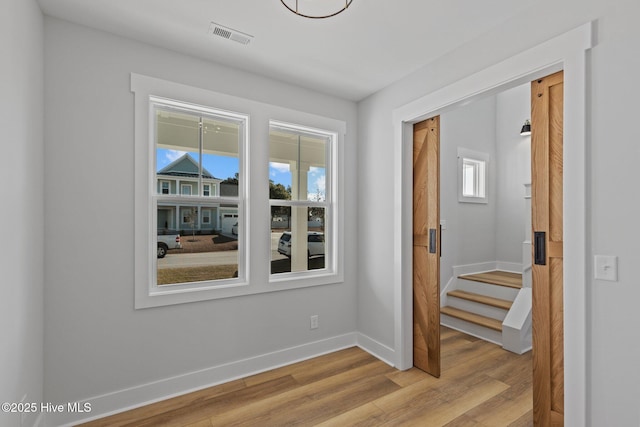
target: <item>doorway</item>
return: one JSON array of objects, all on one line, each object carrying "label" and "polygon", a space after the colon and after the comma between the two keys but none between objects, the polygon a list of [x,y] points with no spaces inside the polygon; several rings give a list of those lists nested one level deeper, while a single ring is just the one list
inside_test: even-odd
[{"label": "doorway", "polygon": [[[442,310],[444,324],[472,335],[498,344],[511,351],[522,353],[530,344],[509,342],[512,338],[512,325],[503,333],[503,320],[508,311],[510,317],[526,315],[520,308],[531,294],[530,282],[514,293],[511,300],[493,298],[490,293],[507,291],[502,286],[515,286],[511,283],[503,283],[499,272],[483,273],[482,284],[475,288],[470,278],[459,283],[457,272],[461,260],[471,261],[470,267],[479,273],[492,263],[500,271],[510,264],[513,271],[525,273],[533,267],[533,339],[535,343],[533,374],[536,425],[562,425],[564,379],[562,298],[563,232],[563,180],[563,73],[559,72],[497,95],[491,96],[451,112],[414,124],[413,145],[414,190],[413,205],[414,365],[436,377],[440,376],[439,320],[440,312],[439,295],[450,301]],[[459,144],[465,142],[486,152],[485,162],[491,179],[482,179],[481,200],[456,197],[455,187],[465,187],[465,178],[478,180],[476,163],[471,162],[466,169],[455,167],[455,146],[458,152],[457,163],[461,161]],[[440,287],[441,237],[438,229],[440,213],[449,220],[453,233],[447,243],[450,256],[442,258],[444,267],[443,284],[449,279],[446,292]],[[534,131],[531,145],[528,137],[519,135],[518,114],[531,119]],[[525,224],[525,188],[532,187],[532,221]],[[520,172],[517,165],[532,163],[531,172]],[[525,337],[532,324],[525,322],[518,335]],[[496,286],[487,285],[490,275],[497,276]],[[533,254],[531,248],[531,227],[535,236]],[[457,326],[449,322],[464,318]],[[452,273],[451,258],[457,259]],[[519,209],[511,206],[515,197]],[[444,188],[441,202],[440,181]],[[513,299],[516,308],[510,309]],[[503,273],[520,277],[517,273]]]},{"label": "doorway", "polygon": [[437,115],[445,109],[465,103],[482,95],[521,84],[563,69],[565,73],[565,121],[564,170],[565,206],[564,217],[572,220],[564,223],[565,253],[563,273],[564,283],[564,342],[565,358],[573,361],[565,367],[564,382],[573,386],[566,391],[564,401],[565,419],[567,423],[580,425],[586,423],[586,359],[586,326],[585,321],[586,297],[584,284],[586,280],[586,244],[584,236],[586,221],[584,173],[585,169],[586,51],[592,46],[591,26],[586,24],[515,56],[394,110],[392,119],[396,125],[394,143],[396,153],[394,166],[399,172],[395,178],[399,209],[394,220],[395,234],[394,249],[397,255],[394,271],[395,293],[395,337],[394,351],[395,365],[402,370],[413,366],[412,347],[412,240],[412,157],[411,152],[412,124]]}]

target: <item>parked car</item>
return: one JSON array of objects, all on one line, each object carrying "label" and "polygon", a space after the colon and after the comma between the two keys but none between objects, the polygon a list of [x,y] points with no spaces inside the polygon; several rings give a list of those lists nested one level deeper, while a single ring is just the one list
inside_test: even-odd
[{"label": "parked car", "polygon": [[171,234],[169,235],[157,235],[157,258],[164,258],[166,255],[169,249],[182,249],[181,238],[179,234]]},{"label": "parked car", "polygon": [[[308,232],[307,241],[308,257],[317,256],[324,256],[325,253],[324,248],[324,234],[320,232]],[[278,248],[278,252],[290,258],[291,256],[291,241],[292,233],[287,231],[283,233],[279,240]]]},{"label": "parked car", "polygon": [[238,222],[236,222],[232,227],[231,231],[233,235],[238,235]]}]

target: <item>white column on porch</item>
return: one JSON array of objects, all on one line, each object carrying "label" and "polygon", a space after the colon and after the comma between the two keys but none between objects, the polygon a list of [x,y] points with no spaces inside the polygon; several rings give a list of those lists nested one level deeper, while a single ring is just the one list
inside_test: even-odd
[{"label": "white column on porch", "polygon": [[[306,271],[308,268],[308,249],[307,245],[308,223],[308,218],[307,207],[301,206],[292,206],[291,211],[291,271]],[[294,200],[307,200],[307,176],[310,166],[309,162],[299,162],[291,161],[290,166],[292,181],[292,195]]]}]

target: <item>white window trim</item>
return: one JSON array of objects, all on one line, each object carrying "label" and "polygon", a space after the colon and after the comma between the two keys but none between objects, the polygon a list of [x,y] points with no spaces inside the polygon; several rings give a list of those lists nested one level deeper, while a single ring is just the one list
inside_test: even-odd
[{"label": "white window trim", "polygon": [[[489,183],[489,162],[490,158],[489,154],[468,149],[460,147],[457,148],[457,172],[458,186],[457,184],[458,200],[461,203],[472,203],[487,204],[489,195],[488,191]],[[481,180],[484,185],[484,197],[463,195],[463,188],[464,180],[463,176],[464,170],[464,159],[480,162],[484,162],[484,178]]]},{"label": "white window trim", "polygon": [[[192,194],[192,190],[193,188],[191,183],[187,184],[181,184],[180,191],[180,195],[185,196],[191,196]],[[185,193],[185,189],[188,189],[188,193]]]},{"label": "white window trim", "polygon": [[[135,136],[134,175],[135,179],[134,224],[134,253],[137,261],[134,267],[134,307],[138,309],[263,293],[340,283],[344,281],[344,163],[344,143],[346,132],[346,122],[269,104],[155,78],[131,73],[131,89],[134,94]],[[155,273],[156,251],[149,243],[156,230],[150,220],[154,207],[150,199],[151,189],[155,189],[155,183],[150,181],[151,172],[155,166],[155,154],[150,133],[149,120],[153,120],[149,107],[149,100],[151,96],[177,100],[192,104],[239,112],[246,117],[248,127],[244,144],[240,148],[240,176],[247,177],[241,181],[238,198],[243,203],[238,208],[240,243],[246,249],[238,261],[246,266],[244,276],[231,284],[191,289],[182,286],[178,289],[162,289],[156,292],[150,292],[151,279]],[[309,127],[331,131],[337,134],[335,171],[337,178],[332,181],[336,192],[334,209],[335,267],[333,272],[311,277],[292,278],[274,283],[269,279],[270,245],[262,244],[270,239],[268,189],[265,185],[268,180],[268,129],[271,120],[303,124]],[[252,203],[248,195],[253,193],[257,203]],[[202,198],[203,203],[211,203],[211,198]],[[224,199],[217,197],[221,204],[230,203]],[[248,151],[249,140],[252,150]],[[250,245],[250,240],[256,244]]]},{"label": "white window trim", "polygon": [[285,128],[290,130],[316,134],[325,136],[330,138],[326,148],[326,157],[328,161],[325,168],[325,175],[328,181],[325,190],[325,202],[316,202],[308,200],[290,200],[270,199],[269,206],[291,206],[320,207],[325,208],[325,229],[324,233],[325,255],[325,268],[293,272],[270,274],[270,282],[279,283],[316,277],[330,276],[336,273],[336,268],[339,262],[337,255],[338,250],[335,246],[339,239],[335,231],[334,221],[340,220],[335,196],[339,194],[336,185],[338,181],[337,168],[338,163],[337,148],[339,135],[332,131],[272,120],[270,126]]},{"label": "white window trim", "polygon": [[[211,197],[212,195],[212,190],[211,192],[212,184],[208,183],[203,183],[203,197]],[[206,190],[207,186],[209,189],[209,193],[208,195],[204,194]]]}]

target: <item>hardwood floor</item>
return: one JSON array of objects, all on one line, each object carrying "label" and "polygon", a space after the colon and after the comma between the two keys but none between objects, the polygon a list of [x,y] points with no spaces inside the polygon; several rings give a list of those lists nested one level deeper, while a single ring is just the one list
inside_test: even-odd
[{"label": "hardwood floor", "polygon": [[399,372],[360,349],[355,347],[136,409],[88,423],[83,426],[170,426],[193,427],[234,426],[440,426],[454,427],[481,426],[532,426],[531,352],[521,356],[506,351],[495,345],[447,328],[441,327],[442,365],[441,378],[437,379],[415,368]]}]

